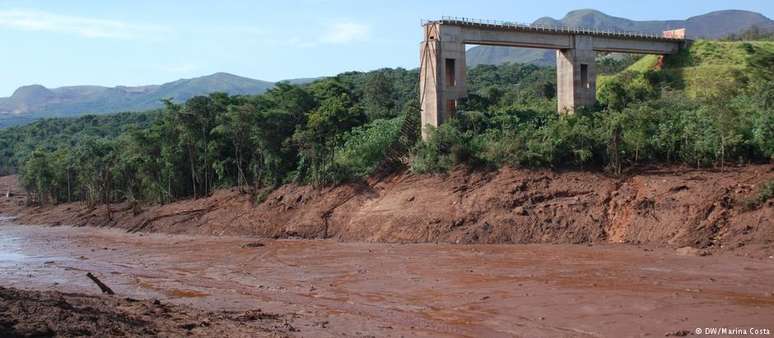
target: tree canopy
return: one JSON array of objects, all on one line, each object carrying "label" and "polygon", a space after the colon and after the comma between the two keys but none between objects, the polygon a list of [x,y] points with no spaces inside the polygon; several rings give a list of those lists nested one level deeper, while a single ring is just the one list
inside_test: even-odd
[{"label": "tree canopy", "polygon": [[[774,156],[774,88],[771,81],[771,54],[760,52],[749,57],[750,72],[742,72],[742,86],[722,87],[703,96],[687,97],[671,73],[654,70],[620,72],[599,86],[599,104],[569,116],[556,114],[555,69],[524,65],[479,66],[468,70],[469,96],[458,105],[460,112],[448,123],[430,132],[428,141],[418,141],[418,74],[416,70],[384,69],[366,73],[351,72],[300,86],[281,83],[259,96],[237,96],[215,93],[179,103],[168,101],[162,111],[39,121],[30,125],[0,131],[0,168],[6,173],[20,172],[23,184],[36,204],[81,201],[93,205],[118,201],[164,203],[182,198],[207,196],[218,188],[233,187],[256,196],[287,182],[324,185],[363,179],[391,162],[407,163],[417,173],[446,171],[458,165],[494,169],[500,166],[598,168],[617,174],[626,168],[649,163],[678,163],[696,166],[722,166],[728,162],[770,161]],[[614,62],[604,58],[599,61],[611,70],[636,62],[636,57]]]}]

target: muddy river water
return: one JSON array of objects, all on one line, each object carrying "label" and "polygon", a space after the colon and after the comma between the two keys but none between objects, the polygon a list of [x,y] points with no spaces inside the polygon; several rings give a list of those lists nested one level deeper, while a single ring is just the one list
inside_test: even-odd
[{"label": "muddy river water", "polygon": [[479,245],[340,243],[335,241],[285,240],[259,240],[263,246],[251,245],[256,239],[232,237],[203,237],[157,234],[130,234],[114,229],[20,226],[7,219],[0,224],[0,286],[28,289],[99,294],[99,290],[84,274],[92,271],[120,296],[155,299],[212,310],[239,310],[256,309],[293,315],[300,336],[468,336],[472,337],[639,336],[661,336],[686,330],[692,333],[698,328],[761,328],[774,330],[774,260],[729,256],[678,256],[670,249],[649,249],[620,245]]}]

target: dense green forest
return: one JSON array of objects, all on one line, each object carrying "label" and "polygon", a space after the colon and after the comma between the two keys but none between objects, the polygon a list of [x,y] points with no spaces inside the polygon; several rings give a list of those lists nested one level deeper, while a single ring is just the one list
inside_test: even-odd
[{"label": "dense green forest", "polygon": [[346,73],[302,86],[281,83],[264,94],[255,96],[231,96],[220,93],[195,97],[182,104],[166,102],[166,108],[159,112],[84,117],[73,119],[47,119],[25,126],[0,131],[3,152],[0,158],[7,174],[18,168],[24,185],[36,202],[47,203],[80,200],[93,204],[116,200],[166,202],[181,198],[206,196],[216,188],[233,186],[254,193],[291,181],[321,185],[369,175],[381,161],[401,128],[407,111],[416,113],[418,72],[401,69],[385,69],[368,73]]},{"label": "dense green forest", "polygon": [[[563,117],[556,113],[555,69],[524,65],[479,66],[468,70],[469,97],[459,104],[460,111],[452,121],[432,131],[427,142],[419,141],[417,70],[394,69],[346,73],[301,86],[281,84],[259,96],[231,96],[223,94],[195,97],[180,105],[169,101],[161,112],[46,120],[0,132],[1,162],[6,173],[18,169],[35,203],[53,203],[78,200],[94,205],[114,201],[167,202],[182,198],[206,196],[219,187],[234,187],[259,196],[286,182],[321,185],[361,179],[380,171],[405,166],[418,173],[447,171],[458,165],[487,169],[504,166],[570,168],[597,168],[617,175],[627,168],[650,163],[675,163],[696,166],[723,166],[729,163],[767,162],[774,158],[774,44],[767,42],[701,42],[680,55],[665,60],[660,70],[655,57],[600,58],[598,66],[603,74],[598,81],[598,106]],[[710,84],[704,80],[723,73]]]},{"label": "dense green forest", "polygon": [[49,150],[72,148],[76,147],[85,138],[98,138],[113,139],[132,128],[146,128],[161,116],[162,111],[149,111],[147,112],[130,112],[107,115],[88,115],[78,118],[48,118],[39,120],[25,126],[0,129],[0,175],[14,174],[30,153],[37,148]]}]

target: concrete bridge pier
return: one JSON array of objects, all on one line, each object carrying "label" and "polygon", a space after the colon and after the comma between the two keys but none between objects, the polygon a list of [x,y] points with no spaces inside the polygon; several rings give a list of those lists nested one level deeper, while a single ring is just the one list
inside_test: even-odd
[{"label": "concrete bridge pier", "polygon": [[[459,27],[446,27],[438,25],[426,25],[425,30],[425,38],[420,47],[420,84],[421,105],[422,137],[426,138],[426,125],[437,127],[446,122],[456,114],[457,108],[457,100],[466,96],[466,64],[465,43],[461,41],[455,41],[453,37],[459,35]],[[441,29],[447,38],[440,41]]]},{"label": "concrete bridge pier", "polygon": [[595,53],[591,36],[577,35],[571,38],[571,43],[575,48],[557,50],[557,90],[558,112],[566,114],[573,114],[576,108],[587,106],[593,106],[596,102],[596,84]]},{"label": "concrete bridge pier", "polygon": [[[462,27],[450,25],[430,24],[424,26],[425,39],[420,45],[420,89],[422,132],[423,139],[428,138],[426,126],[438,127],[456,115],[458,99],[466,97],[466,64],[465,33]],[[591,36],[572,35],[567,37],[564,44],[555,44],[564,48],[557,48],[557,90],[558,112],[571,115],[578,107],[595,105],[596,101],[596,84],[595,53]]]},{"label": "concrete bridge pier", "polygon": [[422,137],[427,140],[427,126],[437,127],[454,117],[457,111],[458,100],[466,96],[466,61],[465,44],[537,48],[557,50],[557,108],[560,114],[573,114],[577,108],[596,104],[596,75],[595,58],[596,52],[613,52],[663,55],[677,53],[685,42],[684,29],[666,32],[661,36],[648,34],[604,32],[585,29],[536,27],[476,20],[445,19],[438,21],[429,21],[423,25],[425,38],[420,47],[420,94]]}]

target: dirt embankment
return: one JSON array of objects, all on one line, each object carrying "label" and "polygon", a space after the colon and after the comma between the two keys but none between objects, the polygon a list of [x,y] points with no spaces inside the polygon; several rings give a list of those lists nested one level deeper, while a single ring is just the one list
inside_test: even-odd
[{"label": "dirt embankment", "polygon": [[[78,202],[50,207],[24,208],[16,206],[22,197],[2,198],[0,211],[18,215],[18,222],[33,224],[63,224],[118,227],[133,231],[223,235],[251,235],[265,237],[333,238],[348,241],[490,243],[584,243],[595,242],[638,243],[717,250],[740,249],[766,254],[774,252],[774,199],[753,210],[744,207],[744,201],[755,196],[762,185],[774,179],[774,164],[727,168],[723,171],[672,167],[644,170],[624,178],[614,178],[599,173],[580,171],[563,172],[508,169],[485,173],[456,170],[450,174],[437,176],[404,174],[392,176],[380,181],[319,189],[306,186],[286,185],[271,193],[262,204],[255,205],[249,196],[230,190],[221,190],[207,198],[182,201],[161,206],[147,206],[136,216],[126,204],[114,205],[113,221],[106,220],[104,207],[89,209]],[[0,192],[15,186],[15,177],[0,178]]]},{"label": "dirt embankment", "polygon": [[242,312],[206,312],[189,307],[166,304],[156,301],[72,294],[53,291],[46,292],[18,290],[0,287],[0,337],[62,337],[85,336],[105,337],[122,336],[154,336],[169,337],[192,336],[243,336],[286,337],[295,331],[287,316],[265,313],[259,310]]}]

